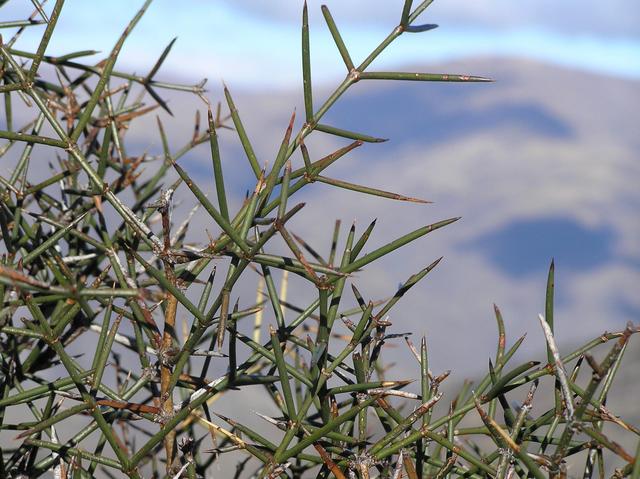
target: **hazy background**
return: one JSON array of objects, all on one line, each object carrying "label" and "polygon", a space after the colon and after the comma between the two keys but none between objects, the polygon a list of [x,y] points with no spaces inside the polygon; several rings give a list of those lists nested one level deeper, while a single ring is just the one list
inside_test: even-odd
[{"label": "hazy background", "polygon": [[[315,184],[300,198],[307,201],[307,216],[297,218],[292,228],[326,253],[335,215],[346,225],[356,218],[360,231],[374,218],[380,218],[368,250],[420,226],[452,216],[463,216],[463,220],[381,261],[356,280],[369,297],[387,297],[405,277],[444,254],[445,262],[394,311],[392,319],[403,330],[429,334],[435,368],[453,367],[468,375],[483,366],[494,345],[493,301],[502,307],[512,339],[529,330],[530,350],[540,348],[542,339],[535,315],[543,310],[546,269],[553,256],[557,263],[558,337],[570,344],[638,318],[640,249],[638,175],[640,84],[640,5],[632,0],[607,2],[493,1],[435,1],[418,22],[442,24],[435,32],[403,35],[371,68],[487,75],[497,80],[495,84],[358,83],[341,99],[325,120],[333,125],[391,139],[388,143],[364,146],[328,171],[328,176],[366,184],[435,201],[429,206],[397,203]],[[209,99],[221,100],[221,79],[230,86],[261,162],[272,160],[292,108],[301,110],[300,25],[301,1],[171,2],[154,2],[123,48],[117,68],[145,74],[174,35],[179,38],[157,78],[192,83],[209,77]],[[68,0],[48,53],[59,54],[87,47],[107,53],[133,13],[133,1],[88,2]],[[356,64],[397,24],[403,1],[354,1],[327,1]],[[344,68],[322,18],[319,2],[309,1],[315,104],[319,105],[345,75]],[[226,175],[236,189],[231,195],[238,203],[252,183],[249,168],[233,132],[221,132]],[[190,96],[167,93],[175,118],[164,116],[175,149],[190,139],[192,113],[203,105]],[[212,192],[209,155],[204,145],[180,161]],[[127,138],[140,150],[160,151],[160,140],[151,122],[132,130]],[[339,139],[314,133],[312,156],[316,159],[345,144]],[[9,17],[22,18],[32,10],[32,3],[12,1],[1,10]],[[17,47],[35,48],[42,28],[28,28]],[[454,361],[449,353],[453,343],[473,356]],[[193,240],[204,240],[205,216],[192,234]],[[186,210],[194,201],[185,190],[180,198]]]},{"label": "hazy background", "polygon": [[[506,319],[509,346],[521,334],[529,332],[522,355],[543,353],[543,339],[536,317],[543,310],[546,273],[551,257],[556,259],[557,337],[565,349],[608,330],[621,329],[628,320],[638,323],[640,310],[639,136],[640,112],[640,4],[635,0],[600,2],[534,0],[440,0],[425,12],[418,23],[438,23],[442,27],[429,33],[403,35],[370,69],[474,74],[494,77],[494,84],[357,83],[325,118],[328,124],[390,139],[386,144],[365,145],[329,169],[326,175],[435,201],[432,206],[399,203],[314,184],[291,202],[307,201],[306,214],[297,216],[290,227],[326,255],[334,220],[341,219],[345,230],[355,218],[359,234],[374,217],[379,220],[366,252],[422,225],[458,215],[464,219],[387,257],[353,279],[368,298],[390,296],[401,281],[442,255],[446,258],[430,276],[408,294],[391,314],[395,332],[410,331],[428,336],[434,372],[452,368],[455,383],[482,372],[495,348],[496,331],[491,303],[498,303]],[[157,79],[190,83],[209,78],[207,95],[214,103],[221,99],[221,79],[229,84],[261,163],[272,162],[292,109],[302,112],[300,50],[300,1],[156,1],[123,47],[117,69],[145,74],[174,36],[179,38]],[[67,0],[48,53],[54,55],[80,49],[99,49],[101,54],[85,61],[96,62],[106,55],[140,2]],[[356,64],[397,25],[403,1],[327,1]],[[319,105],[345,76],[344,67],[323,21],[319,2],[309,1],[315,106]],[[222,130],[220,139],[231,204],[237,209],[247,189],[253,188],[251,172],[234,132]],[[193,113],[204,105],[189,95],[165,93],[175,117],[162,113],[173,152],[191,139]],[[128,154],[159,153],[162,147],[152,117],[128,133]],[[214,195],[209,148],[204,144],[180,160],[206,191]],[[315,133],[308,142],[315,160],[345,144],[343,140]],[[31,2],[13,0],[2,8],[3,21],[25,18],[33,9]],[[390,353],[402,374],[416,374],[415,363],[402,343]],[[212,224],[203,214],[194,218],[190,239],[203,242]],[[43,28],[29,28],[16,47],[35,50]],[[179,191],[175,220],[178,224],[194,201],[186,189]],[[304,307],[312,295],[293,281],[290,300]],[[637,367],[623,383],[622,399],[637,393]],[[241,307],[253,303],[255,282],[246,281],[240,290]],[[256,396],[245,398],[249,407],[262,410]],[[636,344],[624,361],[638,361]],[[628,405],[631,422],[640,412]],[[269,312],[265,324],[274,322]]]}]

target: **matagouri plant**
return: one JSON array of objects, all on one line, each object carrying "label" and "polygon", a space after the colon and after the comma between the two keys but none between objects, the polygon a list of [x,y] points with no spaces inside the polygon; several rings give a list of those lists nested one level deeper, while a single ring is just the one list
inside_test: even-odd
[{"label": "matagouri plant", "polygon": [[[330,166],[364,143],[382,140],[321,122],[326,114],[355,83],[379,80],[486,82],[482,77],[453,74],[385,72],[370,69],[380,54],[400,36],[429,31],[436,25],[416,23],[433,1],[404,0],[390,34],[359,64],[354,63],[327,6],[321,10],[346,69],[346,77],[322,103],[313,95],[307,6],[302,6],[303,119],[292,116],[276,156],[262,168],[228,88],[220,105],[211,108],[202,83],[190,86],[159,81],[158,72],[174,43],[169,44],[147,75],[133,75],[114,68],[123,44],[151,3],[147,0],[128,25],[107,58],[93,64],[88,58],[97,52],[84,50],[54,57],[46,55],[65,1],[45,11],[42,2],[32,0],[34,14],[24,20],[2,19],[0,29],[11,32],[0,44],[0,90],[5,100],[0,149],[5,175],[0,176],[0,223],[2,239],[0,273],[0,478],[34,478],[53,473],[55,478],[122,477],[196,477],[334,478],[559,477],[570,475],[640,477],[636,451],[624,451],[617,435],[639,436],[640,431],[606,408],[606,399],[635,326],[596,337],[570,353],[560,354],[553,337],[554,270],[549,271],[545,314],[539,318],[548,344],[541,360],[512,365],[510,360],[525,338],[508,346],[500,310],[495,311],[499,334],[496,354],[485,377],[446,399],[438,389],[449,373],[430,372],[426,340],[415,346],[405,334],[393,334],[391,310],[402,297],[438,265],[438,259],[409,277],[387,300],[364,297],[357,288],[358,277],[366,277],[368,264],[458,219],[445,219],[399,236],[393,241],[366,253],[367,240],[375,233],[375,222],[360,232],[353,227],[343,232],[333,218],[321,218],[334,233],[328,252],[316,249],[314,238],[301,238],[289,231],[288,220],[304,213],[304,203],[293,203],[294,193],[317,182],[400,201],[420,200],[324,176]],[[157,120],[161,153],[131,152],[126,142],[128,126],[159,108],[170,110],[162,92],[173,89],[202,98],[208,122],[201,131],[198,115],[193,136],[180,148],[170,147],[171,133]],[[236,212],[228,204],[217,129],[235,130],[250,164],[255,187]],[[258,428],[249,416],[225,417],[216,410],[216,400],[232,395],[239,404],[247,394],[261,393],[280,412]],[[385,377],[384,344],[396,341],[415,356],[415,382]],[[202,208],[217,231],[188,231],[200,244],[185,241],[190,220],[174,225],[169,212],[177,196]],[[209,147],[211,160],[215,195],[208,195],[178,161],[192,149]],[[275,271],[306,283],[316,298],[308,304],[276,287]],[[336,151],[308,151],[304,139],[317,134],[333,135],[346,143]],[[36,51],[19,50],[16,42],[24,30],[43,24],[44,32]],[[257,283],[258,299],[239,297],[237,285],[242,277]],[[33,169],[42,169],[43,156],[53,165],[50,178],[33,182]],[[546,381],[552,398],[537,408],[536,387]],[[94,354],[78,356],[70,352],[75,342]],[[287,255],[274,254],[276,241],[291,250]],[[597,361],[591,354],[598,348],[607,348]],[[212,378],[212,365],[226,373]],[[136,362],[120,359],[132,351]]]}]

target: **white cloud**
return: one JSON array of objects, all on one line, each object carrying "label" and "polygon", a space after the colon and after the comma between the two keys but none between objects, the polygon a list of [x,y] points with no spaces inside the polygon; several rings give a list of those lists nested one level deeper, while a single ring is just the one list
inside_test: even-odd
[{"label": "white cloud", "polygon": [[[525,0],[517,2],[510,0],[449,0],[434,2],[423,14],[422,21],[429,23],[446,23],[451,26],[480,27],[503,29],[534,27],[550,29],[565,33],[578,34],[600,34],[638,37],[639,32],[637,27],[640,22],[640,4],[634,0],[614,0],[607,2],[591,2],[587,4],[579,0],[567,0],[560,2],[549,0]],[[319,10],[320,4],[327,4],[338,22],[387,23],[398,19],[402,8],[403,1],[369,0],[326,0],[322,2],[309,1],[310,11]],[[256,16],[264,16],[287,22],[299,20],[302,2],[289,1],[255,2],[243,0],[226,3]],[[420,1],[414,1],[414,5],[419,5]]]}]

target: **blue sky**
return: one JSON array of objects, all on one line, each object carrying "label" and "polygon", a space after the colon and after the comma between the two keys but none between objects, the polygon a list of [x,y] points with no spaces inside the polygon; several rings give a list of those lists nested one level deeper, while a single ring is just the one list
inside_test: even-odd
[{"label": "blue sky", "polygon": [[[438,23],[442,27],[429,33],[405,35],[384,54],[374,66],[386,69],[411,64],[421,64],[479,56],[514,56],[530,58],[611,75],[640,78],[640,35],[633,26],[640,17],[640,5],[634,0],[615,0],[603,5],[595,1],[585,9],[585,3],[577,0],[565,0],[561,5],[547,0],[513,2],[502,0],[439,0],[421,16],[420,23]],[[121,55],[121,66],[143,73],[151,66],[166,44],[176,35],[178,39],[162,73],[195,81],[205,77],[214,83],[224,79],[235,86],[285,88],[300,85],[299,22],[302,3],[294,0],[254,1],[245,0],[209,2],[186,0],[179,3],[156,0],[130,38]],[[67,0],[49,53],[67,53],[75,45],[82,49],[93,48],[107,53],[140,2],[113,0],[106,2]],[[402,7],[402,0],[342,1],[328,0],[328,4],[355,61],[365,56],[393,28]],[[344,74],[343,66],[320,14],[320,2],[310,1],[313,71],[316,82],[333,80]],[[32,8],[30,1],[12,0],[1,11],[3,21],[24,18]],[[21,40],[20,47],[34,47],[43,28],[34,26]]]}]

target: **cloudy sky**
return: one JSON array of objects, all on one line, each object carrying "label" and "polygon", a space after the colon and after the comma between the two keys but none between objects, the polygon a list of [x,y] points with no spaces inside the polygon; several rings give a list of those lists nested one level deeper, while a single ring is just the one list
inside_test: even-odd
[{"label": "cloudy sky", "polygon": [[[420,18],[419,23],[437,23],[440,28],[427,34],[406,35],[381,58],[377,66],[388,68],[410,62],[444,61],[472,56],[519,56],[615,75],[640,78],[640,3],[634,0],[616,0],[605,2],[526,0],[515,2],[508,0],[442,0],[434,2]],[[207,77],[214,83],[223,79],[233,84],[249,88],[266,85],[273,88],[288,87],[298,84],[299,77],[290,73],[299,71],[299,30],[302,2],[295,0],[246,0],[207,2],[192,0],[181,1],[179,8],[170,0],[156,0],[131,37],[121,56],[121,64],[140,69],[149,68],[165,46],[175,36],[179,37],[173,53],[166,62],[166,72],[189,78]],[[96,48],[106,53],[122,30],[135,5],[143,3],[129,1],[89,2],[81,0],[67,0],[51,51],[62,53],[73,49]],[[355,60],[361,58],[397,24],[403,1],[399,0],[326,0]],[[317,80],[329,80],[344,74],[320,12],[320,2],[309,0],[314,73]],[[12,0],[2,10],[7,20],[22,18],[32,9],[31,2]],[[25,36],[23,45],[36,43],[41,29],[33,27]]]}]

